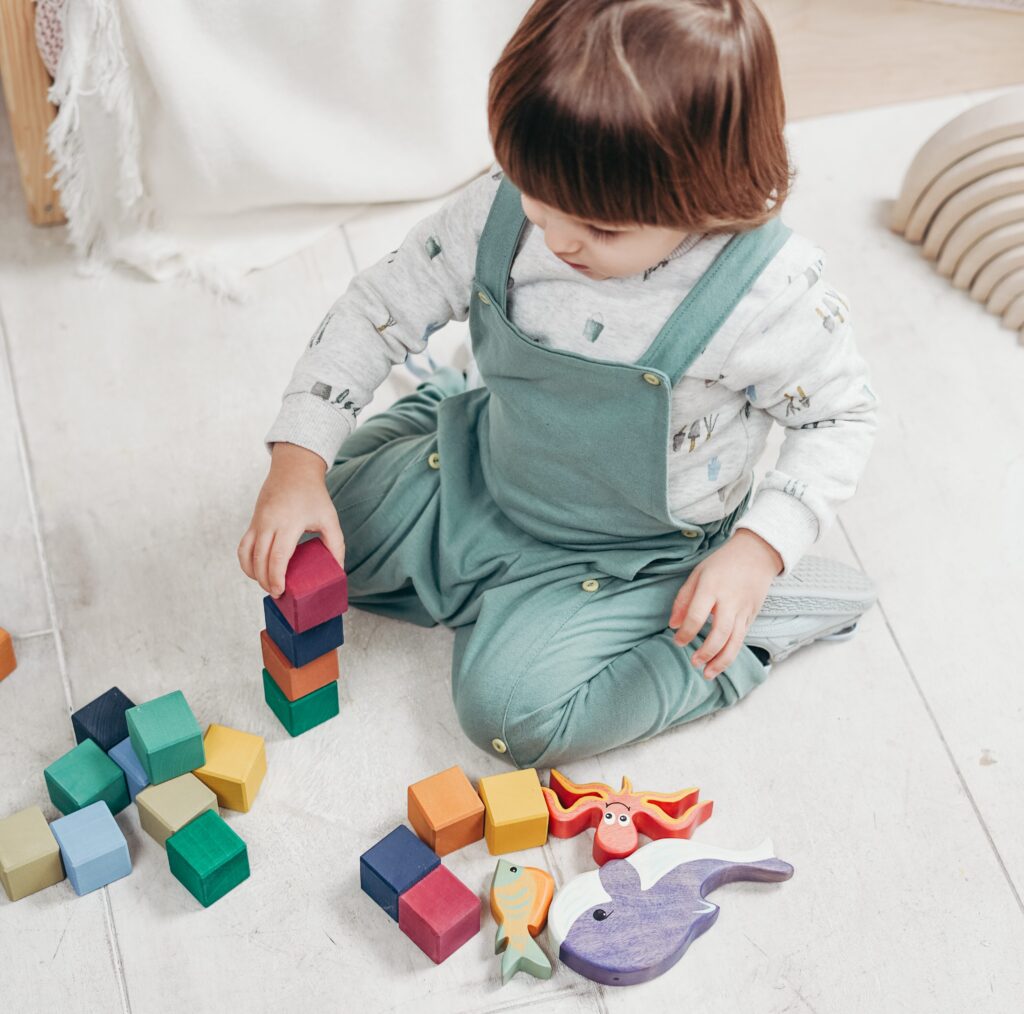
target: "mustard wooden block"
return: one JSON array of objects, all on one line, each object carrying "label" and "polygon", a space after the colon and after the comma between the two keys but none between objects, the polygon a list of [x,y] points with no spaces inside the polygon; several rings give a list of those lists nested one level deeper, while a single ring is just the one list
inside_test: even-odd
[{"label": "mustard wooden block", "polygon": [[162,783],[150,786],[136,794],[136,803],[142,828],[165,849],[167,838],[209,809],[219,814],[216,795],[193,774],[187,773]]},{"label": "mustard wooden block", "polygon": [[65,875],[58,844],[41,811],[37,806],[31,806],[0,821],[0,882],[11,901],[15,901],[62,881]]},{"label": "mustard wooden block", "polygon": [[484,836],[491,854],[495,855],[531,848],[545,844],[548,832],[548,811],[535,768],[483,777],[479,783],[479,793],[486,810]]},{"label": "mustard wooden block", "polygon": [[481,839],[484,831],[484,806],[462,769],[457,765],[408,786],[407,798],[409,822],[422,840],[441,856]]},{"label": "mustard wooden block", "polygon": [[267,770],[265,747],[263,737],[217,724],[210,724],[204,738],[206,763],[193,771],[194,775],[216,794],[219,806],[246,813],[253,804]]}]

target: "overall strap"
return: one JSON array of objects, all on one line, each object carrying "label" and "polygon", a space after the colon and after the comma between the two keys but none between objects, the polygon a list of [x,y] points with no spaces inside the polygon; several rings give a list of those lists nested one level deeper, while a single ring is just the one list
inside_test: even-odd
[{"label": "overall strap", "polygon": [[488,290],[504,312],[506,308],[507,282],[519,240],[527,220],[522,208],[519,190],[504,176],[499,186],[479,241],[476,262],[476,280]]},{"label": "overall strap", "polygon": [[657,369],[669,377],[673,386],[704,350],[729,315],[788,238],[792,230],[776,217],[759,227],[733,236],[669,318],[637,365]]}]

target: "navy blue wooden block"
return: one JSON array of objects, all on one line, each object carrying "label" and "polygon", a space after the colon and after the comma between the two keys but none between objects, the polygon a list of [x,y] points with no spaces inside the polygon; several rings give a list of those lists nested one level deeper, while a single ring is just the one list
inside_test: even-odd
[{"label": "navy blue wooden block", "polygon": [[440,865],[440,857],[405,825],[399,825],[360,857],[360,881],[362,889],[397,922],[399,896]]},{"label": "navy blue wooden block", "polygon": [[126,709],[134,707],[134,703],[117,686],[112,688],[77,711],[72,716],[73,731],[78,745],[87,739],[92,739],[105,753],[128,736],[128,731],[125,716]]},{"label": "navy blue wooden block", "polygon": [[300,667],[341,646],[344,642],[343,618],[340,614],[304,632],[296,633],[270,597],[266,596],[264,600],[264,608],[267,633],[294,667]]}]

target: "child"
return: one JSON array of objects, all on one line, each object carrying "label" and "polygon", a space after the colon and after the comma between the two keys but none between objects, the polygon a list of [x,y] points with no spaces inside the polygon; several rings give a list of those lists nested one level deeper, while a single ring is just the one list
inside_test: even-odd
[{"label": "child", "polygon": [[[772,34],[752,0],[536,0],[492,72],[488,116],[499,169],[473,182],[412,230],[400,248],[356,276],[315,333],[297,366],[268,439],[273,463],[238,551],[242,569],[275,596],[301,533],[316,530],[347,570],[352,603],[371,612],[455,629],[451,692],[462,727],[477,745],[521,767],[548,766],[642,739],[735,702],[765,679],[770,662],[815,639],[848,634],[874,599],[869,580],[839,563],[804,556],[854,491],[874,438],[876,401],[854,344],[847,301],[822,281],[823,253],[778,218],[792,178],[783,134],[784,106]],[[412,393],[356,428],[356,418],[393,366],[426,349],[431,334],[451,319],[469,319],[479,385],[449,365],[432,372]],[[773,420],[787,427],[778,463],[752,497],[752,473]]]}]

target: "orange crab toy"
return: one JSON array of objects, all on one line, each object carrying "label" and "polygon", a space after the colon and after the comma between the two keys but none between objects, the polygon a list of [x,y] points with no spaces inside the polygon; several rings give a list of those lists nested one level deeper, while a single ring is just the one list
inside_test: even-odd
[{"label": "orange crab toy", "polygon": [[633,791],[630,780],[624,776],[618,793],[606,784],[596,782],[576,785],[555,769],[551,769],[548,787],[542,787],[550,818],[549,833],[554,837],[571,838],[590,827],[596,828],[592,855],[599,866],[613,859],[625,859],[639,847],[639,833],[651,839],[674,838],[689,838],[694,830],[712,815],[713,801],[698,802],[699,788],[689,788],[673,794]]}]

